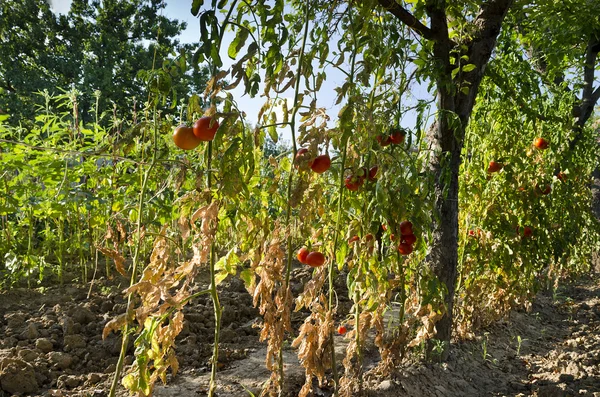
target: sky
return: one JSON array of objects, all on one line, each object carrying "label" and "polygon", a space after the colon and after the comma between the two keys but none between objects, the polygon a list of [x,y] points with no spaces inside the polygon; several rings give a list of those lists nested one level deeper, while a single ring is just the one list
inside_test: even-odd
[{"label": "sky", "polygon": [[[199,19],[190,13],[192,0],[166,0],[166,6],[163,12],[166,17],[186,22],[188,26],[179,37],[180,42],[185,43],[199,42],[200,31],[199,26]],[[332,127],[337,117],[340,107],[335,104],[335,93],[334,88],[343,85],[344,77],[341,72],[334,70],[329,70],[321,91],[320,106],[325,106],[330,117]],[[257,123],[257,116],[266,99],[259,96],[251,98],[247,95],[243,95],[243,83],[231,92],[247,116],[247,120],[253,125]],[[71,0],[49,0],[55,13],[67,13],[70,7]],[[404,128],[414,128],[417,115],[413,112],[404,114],[401,123]],[[429,99],[430,97],[424,85],[419,86],[415,85],[412,88],[412,94],[421,99]],[[226,54],[227,45],[223,45],[224,49],[221,54],[225,69],[233,63]],[[291,141],[291,136],[288,128],[279,130],[284,140]],[[290,89],[286,99],[291,107],[293,93]],[[282,112],[276,110],[278,120],[282,120]],[[227,33],[224,39],[225,44],[229,42]],[[412,98],[411,102],[416,102],[416,98]]]}]

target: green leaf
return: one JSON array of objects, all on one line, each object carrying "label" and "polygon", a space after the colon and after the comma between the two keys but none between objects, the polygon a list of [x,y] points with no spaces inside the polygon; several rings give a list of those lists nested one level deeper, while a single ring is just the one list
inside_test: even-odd
[{"label": "green leaf", "polygon": [[274,125],[277,121],[276,115],[273,111],[270,116],[270,117],[269,121],[271,125],[267,128],[270,137],[273,142],[276,143],[278,142],[278,136],[276,126]]},{"label": "green leaf", "polygon": [[341,246],[337,248],[336,255],[336,261],[338,266],[338,270],[342,269],[345,262],[345,259],[347,255],[348,247],[346,244],[341,244]]},{"label": "green leaf", "polygon": [[248,287],[252,285],[254,278],[254,272],[250,269],[244,269],[244,270],[240,272],[240,277],[244,282],[246,287]]},{"label": "green leaf", "polygon": [[461,68],[456,68],[452,70],[451,74],[451,78],[454,79],[455,79],[455,78],[458,73],[460,69]]},{"label": "green leaf", "polygon": [[192,15],[197,16],[199,12],[200,8],[203,4],[203,0],[193,0],[191,10]]},{"label": "green leaf", "polygon": [[467,64],[462,67],[462,71],[466,73],[467,72],[469,72],[475,69],[477,67],[473,64]]},{"label": "green leaf", "polygon": [[249,35],[249,31],[245,28],[238,29],[238,31],[234,39],[230,44],[228,50],[228,56],[232,59],[236,59],[239,52],[244,46],[247,39]]}]

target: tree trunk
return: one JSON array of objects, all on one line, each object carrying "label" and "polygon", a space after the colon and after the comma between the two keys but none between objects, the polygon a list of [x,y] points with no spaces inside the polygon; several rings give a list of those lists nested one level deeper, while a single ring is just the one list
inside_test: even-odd
[{"label": "tree trunk", "polygon": [[[449,347],[452,331],[454,295],[457,277],[458,253],[458,221],[459,209],[458,202],[459,182],[458,178],[465,132],[474,106],[477,93],[505,17],[513,0],[492,0],[484,4],[473,24],[477,33],[468,45],[466,54],[470,63],[475,65],[475,69],[469,72],[459,74],[453,78],[452,73],[457,64],[450,61],[450,55],[457,45],[449,39],[444,3],[437,3],[428,10],[432,27],[437,34],[433,50],[439,72],[437,81],[438,99],[438,118],[435,124],[428,132],[428,138],[433,150],[430,160],[430,168],[435,178],[434,196],[435,200],[435,213],[432,229],[432,239],[426,260],[432,272],[443,285],[445,289],[444,302],[447,310],[436,325],[436,340],[428,343],[427,354],[430,359],[447,360],[450,351]],[[436,345],[442,345],[443,349],[432,354]],[[461,86],[470,88],[466,93],[459,90]]]},{"label": "tree trunk", "polygon": [[[434,190],[435,200],[435,212],[430,249],[426,260],[432,272],[443,285],[446,290],[444,302],[446,307],[446,312],[436,325],[437,332],[435,337],[437,341],[443,343],[443,350],[432,356],[434,344],[429,342],[428,349],[428,355],[430,359],[439,359],[445,361],[448,357],[452,328],[454,295],[457,276],[458,254],[458,217],[459,213],[458,200],[459,183],[458,179],[461,157],[462,141],[456,143],[450,151],[443,151],[438,155],[433,155],[430,161],[430,166],[436,181]],[[454,136],[454,132],[446,123],[445,126],[439,129],[443,136]]]},{"label": "tree trunk", "polygon": [[[597,221],[600,222],[600,165],[597,166],[592,175],[593,179],[591,188],[592,194],[592,211]],[[596,272],[600,272],[600,248],[597,247],[595,251],[592,254],[592,266]],[[600,136],[598,139],[600,140]]]}]

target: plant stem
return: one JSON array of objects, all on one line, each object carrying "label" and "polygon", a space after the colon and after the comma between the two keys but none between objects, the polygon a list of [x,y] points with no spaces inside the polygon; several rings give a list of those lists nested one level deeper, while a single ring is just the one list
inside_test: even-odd
[{"label": "plant stem", "polygon": [[[213,308],[215,319],[215,325],[214,340],[212,362],[208,396],[213,397],[216,389],[216,375],[218,367],[219,345],[220,328],[221,324],[222,310],[220,303],[216,284],[215,261],[215,251],[214,240],[211,244],[209,261],[210,267],[210,277],[211,281],[210,288],[211,297],[213,302]],[[212,161],[212,141],[209,141],[207,153],[207,185],[209,192],[212,187],[211,173]],[[212,194],[209,199],[209,205],[212,200]]]},{"label": "plant stem", "polygon": [[[292,155],[292,162],[295,159],[297,152],[295,120],[299,107],[298,101],[299,99],[300,83],[304,58],[304,53],[308,36],[309,10],[310,2],[307,0],[305,4],[305,22],[301,50],[299,55],[297,76],[294,88],[294,104],[289,125],[291,130],[293,154]],[[294,171],[295,167],[292,167],[288,176],[286,216],[286,226],[288,227],[286,273],[284,288],[285,288],[285,299],[284,304],[288,303],[288,297],[291,293],[290,288],[290,284],[292,261],[293,256],[292,249],[292,232],[290,226],[291,214],[292,210],[291,205],[292,188]],[[279,386],[279,395],[283,394],[284,379],[283,356],[283,349],[280,348],[278,358]]]},{"label": "plant stem", "polygon": [[[334,236],[333,251],[333,256],[335,259],[335,253],[337,249],[339,238],[342,214],[342,208],[344,193],[344,170],[347,157],[347,152],[348,140],[344,139],[340,171],[339,184],[339,193],[336,224]],[[339,377],[338,376],[335,352],[334,335],[334,329],[331,330],[330,339],[332,344],[331,351],[332,370],[334,381],[334,395],[337,396],[338,392]],[[332,260],[329,265],[328,272],[328,281],[329,285],[328,296],[328,310],[332,310],[333,306],[334,288],[334,282],[335,260]]]},{"label": "plant stem", "polygon": [[[142,181],[137,208],[136,231],[137,238],[135,245],[132,261],[132,272],[130,280],[130,286],[134,285],[137,278],[137,274],[138,262],[141,244],[142,210],[143,212],[145,194],[150,174],[156,161],[158,130],[156,116],[156,108],[154,108],[153,122],[154,126],[153,154],[151,163],[144,173],[143,169],[143,165],[140,165],[140,173],[143,172]],[[118,383],[119,382],[129,341],[130,334],[129,329],[129,321],[133,314],[131,303],[132,295],[130,292],[127,298],[127,321],[123,329],[123,335],[121,349],[115,372],[111,386],[109,397],[114,397]]]},{"label": "plant stem", "polygon": [[[215,325],[214,340],[211,370],[209,385],[208,397],[213,397],[216,389],[216,375],[218,367],[219,346],[220,326],[221,326],[222,308],[220,304],[216,283],[215,264],[215,245],[214,240],[211,243],[209,261],[211,285],[210,286],[211,296],[213,303],[213,310],[215,318]],[[209,205],[212,201],[212,194],[211,190],[212,186],[211,172],[212,166],[212,141],[209,141],[207,151],[207,187],[210,194],[209,199]],[[219,34],[217,45],[218,51],[220,51],[225,30],[237,3],[237,0],[234,0],[225,18]],[[211,76],[214,78],[217,73],[217,65],[213,63]],[[211,105],[216,106],[214,97],[211,97]]]},{"label": "plant stem", "polygon": [[360,326],[360,291],[358,287],[355,290],[355,339],[357,355],[357,367],[358,375],[359,391],[359,395],[362,395],[362,385],[363,381],[362,376],[362,353],[361,349]]}]

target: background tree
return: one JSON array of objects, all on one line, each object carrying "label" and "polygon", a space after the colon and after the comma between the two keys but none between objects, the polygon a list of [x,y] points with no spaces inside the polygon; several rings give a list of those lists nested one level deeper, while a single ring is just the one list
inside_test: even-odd
[{"label": "background tree", "polygon": [[0,112],[14,114],[13,121],[17,120],[21,115],[28,118],[33,115],[34,105],[36,101],[34,93],[46,89],[52,89],[57,86],[65,86],[70,82],[68,78],[69,72],[64,61],[68,55],[66,47],[60,45],[59,25],[47,1],[43,0],[35,0],[15,1],[7,0],[0,3]]},{"label": "background tree", "polygon": [[[41,103],[42,99],[36,99],[36,92],[46,89],[55,93],[58,88],[76,88],[80,93],[79,108],[85,120],[92,116],[88,113],[95,101],[94,92],[101,91],[100,109],[111,109],[113,104],[124,114],[131,108],[133,98],[139,101],[147,100],[147,85],[144,80],[153,80],[159,90],[170,93],[169,104],[176,104],[178,99],[197,91],[203,91],[206,73],[202,66],[189,67],[194,44],[181,45],[176,38],[185,27],[185,23],[170,19],[160,14],[166,3],[156,0],[138,0],[129,2],[74,0],[68,14],[55,16],[46,0],[28,0],[24,2],[9,0],[2,3],[0,10],[0,29],[2,40],[0,67],[0,109],[12,115],[15,122],[21,116],[26,118],[32,115],[35,102]],[[156,74],[139,75],[140,71],[155,69]]]},{"label": "background tree", "polygon": [[[464,136],[487,64],[494,50],[504,19],[513,1],[509,0],[491,0],[483,3],[467,1],[448,3],[444,1],[413,1],[412,12],[395,1],[379,0],[379,4],[420,35],[428,43],[424,46],[429,50],[431,67],[429,77],[435,81],[438,113],[435,123],[428,131],[428,138],[433,150],[430,162],[430,169],[435,180],[435,205],[436,215],[433,219],[432,236],[427,260],[434,274],[443,284],[446,290],[445,296],[446,312],[437,324],[436,338],[449,346],[452,329],[452,318],[455,286],[457,278],[458,256],[458,180]],[[425,15],[430,19],[430,26],[425,26],[421,21]],[[442,359],[446,358],[449,351],[446,347],[442,354]]]},{"label": "background tree", "polygon": [[[563,96],[571,101],[572,108],[570,124],[572,132],[568,136],[566,145],[562,145],[555,172],[569,172],[574,175],[581,174],[587,178],[582,169],[575,168],[574,164],[583,156],[582,151],[589,150],[589,140],[593,142],[592,150],[600,153],[600,128],[592,125],[594,110],[600,98],[600,88],[597,71],[600,67],[600,60],[598,56],[600,49],[600,2],[584,0],[571,0],[559,3],[552,1],[540,0],[521,9],[510,23],[519,33],[514,44],[525,49],[524,59],[528,61],[532,70],[539,76],[539,90],[554,96]],[[591,177],[591,207],[600,228],[600,155],[595,159],[595,170]],[[552,109],[533,109],[541,119],[547,118]],[[600,251],[596,250],[595,256],[598,267],[600,265]]]}]

